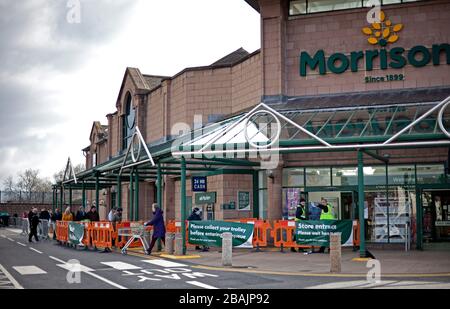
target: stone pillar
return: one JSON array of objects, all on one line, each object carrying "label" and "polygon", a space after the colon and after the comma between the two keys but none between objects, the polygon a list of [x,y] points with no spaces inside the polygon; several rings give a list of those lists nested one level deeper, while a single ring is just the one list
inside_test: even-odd
[{"label": "stone pillar", "polygon": [[174,246],[175,234],[173,233],[166,233],[165,246],[165,251],[166,253],[171,255],[174,254]]},{"label": "stone pillar", "polygon": [[[277,220],[281,219],[282,215],[282,179],[283,163],[280,163],[277,168],[269,171],[269,175],[267,179],[267,191],[268,205],[267,214],[268,220]],[[281,155],[280,158],[281,161]]]},{"label": "stone pillar", "polygon": [[289,1],[285,0],[259,0],[261,20],[261,44],[262,66],[263,100],[265,103],[278,102],[283,99],[286,94],[286,68],[285,64],[286,52],[286,23],[289,5]]},{"label": "stone pillar", "polygon": [[335,273],[340,273],[341,271],[341,233],[330,233],[330,272]]},{"label": "stone pillar", "polygon": [[180,256],[183,255],[183,241],[182,234],[180,233],[176,233],[175,236],[175,246],[174,250],[175,254],[176,255]]},{"label": "stone pillar", "polygon": [[164,178],[163,176],[163,198],[165,221],[171,220],[175,220],[175,183],[174,178],[171,177],[167,175],[166,174]]},{"label": "stone pillar", "polygon": [[232,233],[223,233],[222,236],[222,265],[225,266],[232,266]]}]

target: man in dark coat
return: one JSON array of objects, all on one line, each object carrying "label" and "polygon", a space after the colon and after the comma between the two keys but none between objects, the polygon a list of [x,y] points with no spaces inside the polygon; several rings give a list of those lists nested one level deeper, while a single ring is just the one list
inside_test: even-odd
[{"label": "man in dark coat", "polygon": [[99,222],[100,220],[98,212],[96,211],[96,207],[94,206],[92,206],[90,211],[86,214],[85,219],[86,219],[92,222]]},{"label": "man in dark coat", "polygon": [[37,235],[37,229],[39,222],[38,212],[36,208],[34,208],[29,216],[30,227],[29,242],[32,242],[33,235],[38,243],[39,239]]},{"label": "man in dark coat", "polygon": [[149,225],[153,226],[153,233],[151,243],[149,249],[147,250],[147,254],[150,255],[155,243],[160,238],[165,246],[165,235],[166,231],[164,221],[163,212],[159,206],[155,202],[152,206],[153,213],[154,215],[152,220],[145,223],[144,226],[149,226]]},{"label": "man in dark coat", "polygon": [[[190,216],[189,216],[187,220],[190,221],[200,221],[202,220],[201,215],[201,210],[197,207],[195,207],[192,212]],[[204,252],[208,251],[210,249],[206,246],[202,246],[202,248],[199,247],[201,246],[196,246],[195,249],[197,250],[201,250]]]}]

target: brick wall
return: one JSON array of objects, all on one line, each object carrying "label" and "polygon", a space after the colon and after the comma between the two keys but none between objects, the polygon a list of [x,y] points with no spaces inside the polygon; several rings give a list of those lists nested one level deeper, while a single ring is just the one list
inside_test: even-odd
[{"label": "brick wall", "polygon": [[[217,192],[217,200],[214,206],[215,218],[217,220],[240,218],[248,218],[253,216],[253,208],[252,175],[217,175],[208,177],[208,192]],[[224,210],[221,208],[222,204],[234,201],[238,208],[237,191],[246,191],[250,192],[250,201],[251,209],[248,211],[228,210]],[[179,179],[174,182],[175,189],[174,204],[175,208],[174,210],[176,219],[180,221],[181,215],[180,182]],[[186,196],[192,197],[192,205],[195,206],[195,193],[192,193],[191,188],[191,180],[189,177],[186,182]],[[190,216],[190,210],[188,210],[187,216]],[[203,212],[206,213],[206,207],[204,207]]]},{"label": "brick wall", "polygon": [[[36,207],[39,211],[44,208],[48,209],[46,210],[50,210],[53,208],[52,204],[26,204],[6,203],[1,203],[0,206],[0,212],[6,212],[10,214],[10,216],[13,216],[14,214],[18,214],[19,218],[24,212],[28,213],[32,208]],[[72,211],[76,212],[76,210],[82,205],[73,205],[72,207]],[[65,205],[64,210],[67,206],[69,205]],[[61,207],[59,207],[60,209],[61,211]]]},{"label": "brick wall", "polygon": [[261,54],[257,53],[248,59],[236,65],[232,69],[232,113],[245,109],[258,104],[261,100],[262,92],[261,65]]}]

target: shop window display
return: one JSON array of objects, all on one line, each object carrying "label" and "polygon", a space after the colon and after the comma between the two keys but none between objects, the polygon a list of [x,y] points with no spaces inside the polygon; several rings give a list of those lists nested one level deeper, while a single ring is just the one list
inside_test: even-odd
[{"label": "shop window display", "polygon": [[380,191],[366,192],[365,196],[367,219],[367,231],[366,240],[376,243],[405,243],[408,238],[415,243],[416,216],[415,191],[406,189],[403,187],[396,187],[390,188],[388,192],[384,191]]}]

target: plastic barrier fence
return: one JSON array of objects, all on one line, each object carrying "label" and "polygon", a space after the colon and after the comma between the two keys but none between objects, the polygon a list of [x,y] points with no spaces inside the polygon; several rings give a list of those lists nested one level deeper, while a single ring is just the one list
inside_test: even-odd
[{"label": "plastic barrier fence", "polygon": [[68,226],[69,222],[67,221],[57,221],[56,226],[56,228],[57,240],[64,244],[68,242]]},{"label": "plastic barrier fence", "polygon": [[102,248],[109,248],[111,249],[113,247],[112,242],[113,238],[114,230],[112,223],[108,222],[95,222],[91,224],[92,236],[92,245],[97,248],[99,247]]},{"label": "plastic barrier fence", "polygon": [[297,244],[294,236],[296,227],[295,221],[281,220],[276,220],[273,225],[272,236],[274,240],[274,246],[283,250],[283,248],[311,248],[311,246],[299,245]]},{"label": "plastic barrier fence", "polygon": [[[296,244],[295,235],[296,226],[295,221],[281,220],[274,220],[272,226],[268,220],[259,220],[252,218],[243,218],[245,219],[224,220],[230,222],[250,223],[254,224],[253,245],[256,248],[267,247],[273,243],[274,247],[283,249],[284,248],[311,248],[311,246],[301,245]],[[78,222],[86,227],[82,243],[87,247],[114,248],[112,247],[121,248],[128,242],[129,237],[118,235],[118,230],[122,228],[130,228],[138,225],[142,226],[143,222],[131,222],[127,221],[115,224],[116,226],[112,223],[104,221],[102,222]],[[69,222],[57,221],[56,226],[56,233],[58,241],[64,244],[68,243],[68,228]],[[171,233],[181,233],[181,222],[173,220],[169,220],[166,225],[166,232]],[[360,245],[359,233],[360,225],[358,220],[353,220],[353,243],[355,247]],[[186,244],[189,249],[196,246],[188,243],[188,232],[189,222],[186,220]],[[142,247],[141,241],[135,241],[129,247],[137,248]],[[144,229],[148,232],[152,232],[152,227],[149,226]]]}]

